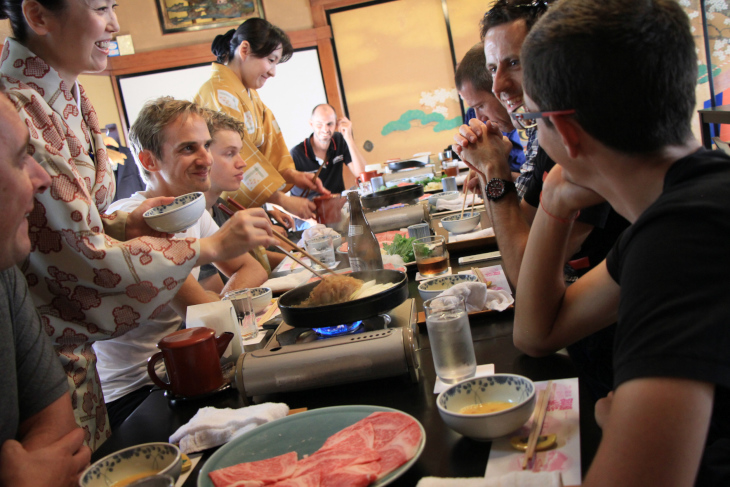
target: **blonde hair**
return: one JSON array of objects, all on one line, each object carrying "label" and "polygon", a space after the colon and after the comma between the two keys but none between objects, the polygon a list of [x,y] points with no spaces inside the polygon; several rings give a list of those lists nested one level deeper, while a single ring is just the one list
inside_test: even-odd
[{"label": "blonde hair", "polygon": [[204,107],[202,115],[206,122],[212,139],[215,138],[216,133],[223,130],[230,130],[238,133],[243,141],[245,134],[245,126],[242,122],[224,113],[210,109]]},{"label": "blonde hair", "polygon": [[144,168],[139,159],[139,154],[144,150],[149,150],[157,159],[162,159],[162,147],[165,142],[163,132],[164,128],[182,116],[186,118],[191,115],[197,115],[204,119],[204,108],[192,102],[184,100],[177,100],[167,95],[147,102],[139,113],[137,118],[130,129],[129,136],[130,141],[140,173],[146,183],[150,183],[150,173]]}]

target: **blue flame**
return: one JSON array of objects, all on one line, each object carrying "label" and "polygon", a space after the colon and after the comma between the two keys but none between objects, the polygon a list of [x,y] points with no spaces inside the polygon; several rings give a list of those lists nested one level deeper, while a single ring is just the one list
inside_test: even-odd
[{"label": "blue flame", "polygon": [[336,336],[351,333],[355,331],[362,323],[362,321],[357,321],[350,324],[319,328],[314,328],[315,332],[323,336]]}]

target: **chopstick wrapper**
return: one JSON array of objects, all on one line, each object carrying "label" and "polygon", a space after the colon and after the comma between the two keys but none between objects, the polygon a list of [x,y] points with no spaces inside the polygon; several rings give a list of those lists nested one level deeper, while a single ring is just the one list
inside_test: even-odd
[{"label": "chopstick wrapper", "polygon": [[282,403],[265,403],[238,409],[206,407],[200,409],[190,421],[178,429],[168,440],[172,443],[179,443],[182,452],[188,454],[204,450],[224,444],[238,436],[266,423],[287,416],[290,407]]},{"label": "chopstick wrapper", "polygon": [[447,478],[427,477],[423,478],[418,482],[417,487],[563,487],[560,472],[542,472],[538,473],[528,472],[512,472],[498,478]]},{"label": "chopstick wrapper", "polygon": [[514,298],[505,290],[497,290],[487,289],[486,284],[479,282],[463,282],[455,285],[441,293],[440,296],[454,295],[455,296],[463,296],[466,306],[467,312],[475,312],[487,309],[499,311],[503,311],[514,302]]},{"label": "chopstick wrapper", "polygon": [[449,234],[448,239],[449,242],[454,242],[467,240],[471,240],[481,238],[485,238],[495,236],[494,230],[491,226],[490,228],[485,229],[462,234]]},{"label": "chopstick wrapper", "polygon": [[313,275],[311,272],[304,270],[300,270],[297,272],[293,272],[287,276],[272,278],[266,281],[262,286],[269,287],[274,292],[286,291],[297,287],[303,284]]},{"label": "chopstick wrapper", "polygon": [[[440,211],[443,210],[461,210],[462,206],[464,203],[464,195],[460,194],[457,198],[451,199],[439,198],[436,203],[436,209]],[[483,203],[481,198],[470,193],[466,199],[466,205],[471,205],[473,201],[473,205],[479,205]]]},{"label": "chopstick wrapper", "polygon": [[221,358],[221,363],[225,365],[230,362],[235,363],[238,358],[243,352],[242,340],[236,314],[231,301],[221,301],[190,306],[187,308],[186,319],[186,325],[188,328],[197,327],[207,327],[213,329],[217,336],[225,332],[232,332],[234,336]]}]

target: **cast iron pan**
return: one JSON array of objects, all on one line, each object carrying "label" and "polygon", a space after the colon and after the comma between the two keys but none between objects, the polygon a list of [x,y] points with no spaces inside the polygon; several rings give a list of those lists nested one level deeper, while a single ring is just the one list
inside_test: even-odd
[{"label": "cast iron pan", "polygon": [[409,204],[416,200],[424,194],[423,186],[419,184],[414,184],[400,187],[395,187],[380,191],[361,197],[361,203],[364,208],[369,209],[377,209],[383,207],[401,203]]},{"label": "cast iron pan", "polygon": [[397,171],[409,168],[422,167],[426,165],[426,163],[422,161],[412,160],[407,160],[403,161],[400,161],[388,163],[388,166],[391,171]]},{"label": "cast iron pan", "polygon": [[385,269],[381,270],[354,272],[346,275],[360,279],[365,282],[375,279],[377,284],[388,283],[396,283],[393,287],[374,295],[348,302],[331,305],[314,307],[294,307],[309,297],[313,288],[318,285],[319,281],[307,284],[288,291],[280,297],[278,303],[284,322],[293,327],[302,328],[315,328],[347,324],[363,319],[372,317],[395,308],[408,298],[407,275],[401,271]]}]

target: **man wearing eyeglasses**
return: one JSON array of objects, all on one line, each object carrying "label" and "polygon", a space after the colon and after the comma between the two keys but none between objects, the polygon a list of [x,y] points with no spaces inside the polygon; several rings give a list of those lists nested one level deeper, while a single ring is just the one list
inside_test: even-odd
[{"label": "man wearing eyeglasses", "polygon": [[[537,142],[538,131],[534,117],[525,113],[522,84],[521,47],[531,28],[548,9],[548,3],[541,1],[499,0],[482,20],[481,35],[483,39],[487,69],[493,76],[493,91],[511,115],[516,128],[526,129],[528,137],[527,160],[517,181],[513,184],[506,159],[482,150],[478,144],[463,157],[488,181],[486,190],[491,220],[498,240],[506,274],[514,286],[518,285],[524,253],[532,221],[537,211],[544,178],[555,164]],[[584,209],[573,224],[570,238],[561,261],[564,266],[564,279],[570,283],[602,261],[628,222],[604,202]],[[613,328],[608,329],[571,346],[568,350],[580,373],[582,380],[595,399],[605,397],[611,389]],[[457,142],[474,139],[474,132],[465,125],[459,130],[464,137],[457,136]],[[524,187],[524,199],[518,197],[520,184]]]},{"label": "man wearing eyeglasses", "polygon": [[[730,157],[720,151],[706,151],[692,134],[692,117],[696,106],[697,58],[690,20],[675,0],[563,0],[549,12],[528,37],[523,50],[526,95],[525,104],[537,121],[541,145],[559,163],[545,180],[542,201],[530,234],[517,291],[514,344],[531,355],[546,355],[617,320],[614,360],[614,393],[596,405],[596,420],[603,429],[602,441],[583,486],[730,486],[730,337],[730,309],[726,297],[730,284]],[[568,288],[563,285],[560,259],[577,211],[604,198],[632,222],[604,261]],[[476,129],[492,146],[501,143],[496,128]]]}]

